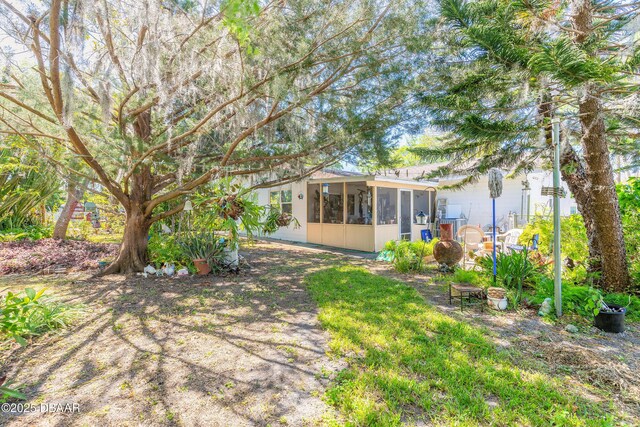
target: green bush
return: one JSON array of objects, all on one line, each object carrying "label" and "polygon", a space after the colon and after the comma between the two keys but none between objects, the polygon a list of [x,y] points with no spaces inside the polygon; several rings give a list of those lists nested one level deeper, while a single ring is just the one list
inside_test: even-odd
[{"label": "green bush", "polygon": [[[571,216],[561,218],[561,246],[563,258],[568,257],[578,262],[582,262],[588,258],[588,248],[586,231],[582,217],[579,215],[569,215]],[[540,216],[536,216],[525,228],[519,239],[519,243],[523,245],[529,244],[534,234],[539,234],[539,251],[545,255],[551,255],[553,247],[553,219]]]},{"label": "green bush", "polygon": [[7,242],[25,240],[39,240],[44,238],[48,238],[52,236],[52,228],[50,227],[39,225],[32,225],[19,228],[15,228],[5,229],[0,231],[0,242]]},{"label": "green bush", "polygon": [[183,267],[187,267],[192,272],[196,271],[192,261],[188,254],[186,254],[178,240],[174,235],[153,235],[150,239],[148,245],[148,249],[150,261],[156,268],[160,268],[166,263],[175,264],[177,269]]},{"label": "green bush", "polygon": [[[591,303],[595,299],[599,299],[601,292],[591,286],[577,285],[563,281],[562,288],[562,301],[563,311],[569,313],[575,313],[587,317],[593,317],[593,306]],[[618,293],[608,293],[602,295],[602,300],[607,303],[615,304],[627,307],[627,313],[626,318],[630,321],[640,321],[640,298]],[[537,278],[534,293],[528,297],[529,301],[535,304],[540,304],[546,298],[554,298],[554,282],[552,278],[542,275]]]},{"label": "green bush", "polygon": [[[523,251],[514,251],[508,254],[500,252],[496,256],[496,277],[499,286],[503,287],[509,291],[513,304],[517,306],[521,299],[524,286],[533,284],[534,279],[540,274],[539,268],[528,259],[529,252],[525,250]],[[477,262],[483,269],[487,277],[493,277],[493,256],[489,254],[477,260]]]},{"label": "green bush", "polygon": [[640,288],[640,228],[636,225],[640,224],[640,179],[636,178],[630,178],[625,184],[618,184],[617,189],[621,213],[624,234],[627,253],[632,280],[636,288]]},{"label": "green bush", "polygon": [[384,250],[393,252],[393,264],[395,269],[399,272],[403,273],[414,272],[418,272],[423,270],[425,266],[424,258],[433,254],[433,248],[439,239],[434,239],[429,242],[420,241],[410,242],[405,240],[395,241],[390,241],[385,244]]},{"label": "green bush", "polygon": [[456,269],[450,277],[453,282],[460,283],[466,283],[476,285],[481,284],[485,284],[485,281],[477,271],[471,270]]},{"label": "green bush", "polygon": [[50,297],[44,297],[45,288],[37,292],[31,288],[26,288],[23,292],[15,294],[9,291],[6,297],[0,299],[0,338],[7,339],[14,339],[21,345],[26,345],[26,337],[40,335],[48,331],[67,327],[82,311],[82,306],[65,304]]}]

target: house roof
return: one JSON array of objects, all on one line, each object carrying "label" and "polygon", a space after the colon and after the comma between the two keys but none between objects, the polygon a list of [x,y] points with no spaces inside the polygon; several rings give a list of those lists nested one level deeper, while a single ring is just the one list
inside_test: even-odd
[{"label": "house roof", "polygon": [[394,177],[375,175],[353,175],[349,176],[318,177],[313,176],[309,179],[308,183],[331,183],[354,182],[370,181],[391,183],[398,184],[404,184],[414,186],[418,185],[428,187],[435,187],[438,183],[431,181],[417,181],[413,179],[401,179]]},{"label": "house roof", "polygon": [[338,169],[327,168],[320,171],[316,172],[311,175],[310,179],[327,178],[337,177],[358,176],[364,176],[360,172],[349,171]]}]

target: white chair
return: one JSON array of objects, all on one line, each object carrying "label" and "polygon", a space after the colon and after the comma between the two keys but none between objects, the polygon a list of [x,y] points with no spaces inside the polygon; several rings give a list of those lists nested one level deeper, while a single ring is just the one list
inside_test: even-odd
[{"label": "white chair", "polygon": [[496,239],[501,242],[503,252],[506,252],[509,246],[518,244],[519,237],[521,236],[524,230],[522,229],[515,228],[510,230],[503,234],[496,236]]}]

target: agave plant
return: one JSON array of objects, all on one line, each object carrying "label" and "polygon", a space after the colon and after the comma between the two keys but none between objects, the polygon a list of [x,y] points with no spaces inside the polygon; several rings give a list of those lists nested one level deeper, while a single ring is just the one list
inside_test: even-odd
[{"label": "agave plant", "polygon": [[214,233],[208,232],[202,232],[200,233],[190,233],[182,237],[178,242],[185,254],[193,260],[198,259],[205,259],[212,268],[220,264],[223,258],[223,251],[224,245],[223,240],[219,239]]}]

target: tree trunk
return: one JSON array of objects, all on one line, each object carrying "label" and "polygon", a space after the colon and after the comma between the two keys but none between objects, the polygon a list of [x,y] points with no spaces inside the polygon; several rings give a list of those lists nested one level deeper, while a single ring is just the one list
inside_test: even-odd
[{"label": "tree trunk", "polygon": [[130,210],[127,212],[123,238],[119,251],[118,256],[114,262],[106,268],[103,274],[131,274],[143,271],[148,262],[147,246],[148,244],[148,235],[151,223],[144,215],[142,208],[139,206],[132,206]]},{"label": "tree trunk", "polygon": [[586,167],[586,174],[591,185],[590,190],[593,202],[592,207],[594,222],[594,227],[600,246],[602,257],[603,286],[607,289],[617,291],[623,291],[627,289],[630,283],[624,238],[622,227],[618,200],[606,137],[606,131],[601,103],[596,97],[592,86],[587,86],[586,95],[580,100],[579,107],[580,120],[583,134],[582,143]]},{"label": "tree trunk", "polygon": [[[566,183],[576,202],[578,211],[582,216],[586,231],[588,244],[589,258],[587,261],[587,270],[592,273],[601,271],[602,257],[599,241],[596,234],[594,213],[589,181],[586,173],[584,164],[571,145],[567,142],[562,149],[560,161],[562,180]],[[539,113],[543,119],[545,138],[548,147],[553,147],[552,128],[551,122],[553,105],[551,98],[548,94],[544,94],[538,109]]]},{"label": "tree trunk", "polygon": [[587,262],[587,270],[592,273],[599,272],[602,270],[602,256],[599,239],[597,237],[591,187],[584,165],[571,145],[567,142],[562,150],[560,161],[562,178],[566,183],[576,202],[578,210],[582,216],[586,231],[589,251],[589,259]]},{"label": "tree trunk", "polygon": [[[602,255],[602,279],[605,290],[625,291],[630,284],[630,280],[619,207],[607,141],[603,107],[600,101],[596,84],[585,82],[579,96],[578,106],[582,135],[581,142],[583,149],[587,179],[590,184],[589,190],[592,200],[593,224]],[[574,5],[574,12],[572,16],[572,26],[574,30],[574,43],[589,56],[596,57],[599,53],[593,50],[593,44],[589,41],[594,31],[593,23],[594,3],[589,0],[583,0]]]},{"label": "tree trunk", "polygon": [[79,201],[83,196],[84,192],[83,189],[70,179],[68,181],[67,198],[61,213],[54,227],[53,238],[58,239],[65,239],[70,221],[74,211]]},{"label": "tree trunk", "polygon": [[147,251],[149,230],[152,224],[151,216],[145,216],[145,204],[151,200],[153,183],[153,179],[149,165],[141,165],[138,172],[131,177],[132,183],[128,206],[126,206],[126,216],[123,240],[116,260],[106,268],[103,274],[131,274],[142,271],[148,262],[148,255]]}]

